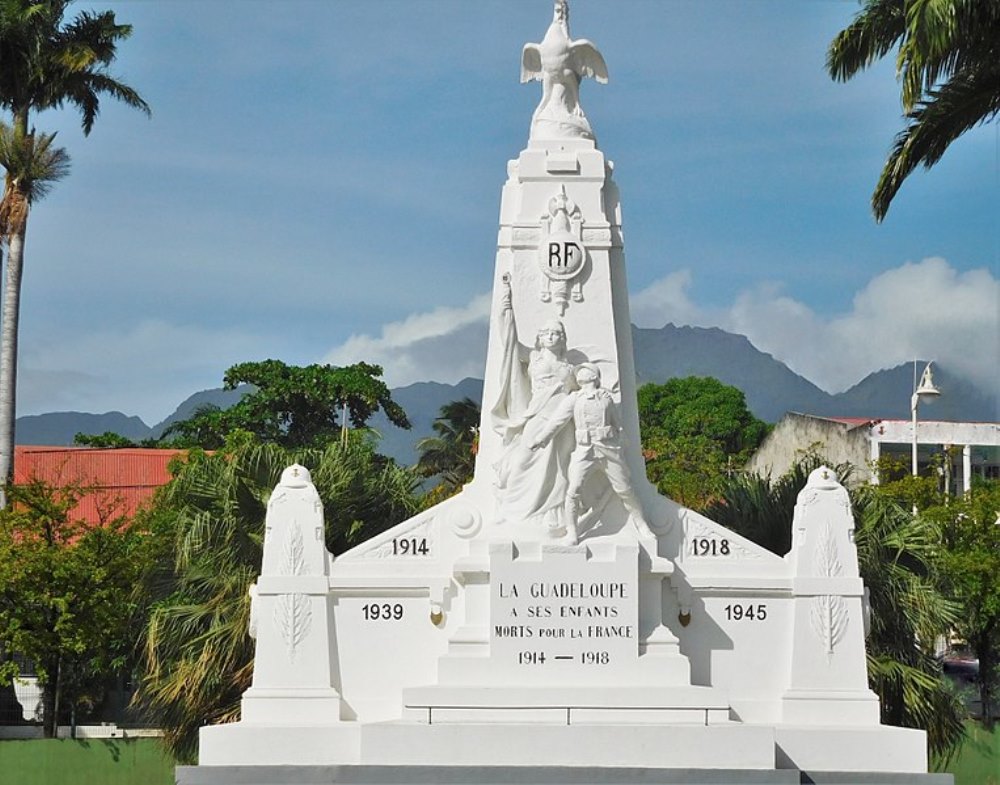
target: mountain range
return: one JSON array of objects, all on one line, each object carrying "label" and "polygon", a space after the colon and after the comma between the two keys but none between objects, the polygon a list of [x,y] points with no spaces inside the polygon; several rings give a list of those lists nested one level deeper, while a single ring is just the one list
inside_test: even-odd
[{"label": "mountain range", "polygon": [[[672,377],[711,376],[744,391],[749,409],[766,422],[774,422],[790,411],[829,416],[899,419],[909,418],[914,372],[910,363],[875,371],[846,391],[830,395],[771,356],[755,348],[746,337],[716,328],[679,327],[669,324],[660,329],[632,328],[638,383],[662,383]],[[62,412],[20,417],[17,421],[17,443],[24,445],[72,445],[75,433],[100,434],[110,430],[134,440],[159,436],[170,423],[190,417],[198,407],[208,403],[224,408],[237,401],[244,391],[212,389],[190,395],[165,421],[149,427],[140,418],[117,412],[101,414]],[[380,413],[369,422],[381,436],[380,451],[408,464],[416,461],[416,441],[432,433],[432,424],[443,404],[466,397],[481,400],[482,380],[467,378],[454,385],[428,381],[392,389],[393,397],[407,413],[413,426],[408,432],[395,427]],[[921,417],[927,420],[1000,421],[1000,404],[996,391],[986,392],[950,371],[946,360],[934,363],[935,383],[944,393],[934,402],[922,402]]]}]

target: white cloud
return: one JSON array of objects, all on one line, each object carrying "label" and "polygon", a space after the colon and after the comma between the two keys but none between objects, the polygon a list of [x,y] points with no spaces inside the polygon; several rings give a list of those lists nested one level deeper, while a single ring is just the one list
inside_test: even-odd
[{"label": "white cloud", "polygon": [[687,291],[692,281],[692,274],[688,269],[673,272],[654,282],[644,289],[630,297],[630,313],[632,321],[638,326],[659,328],[668,323],[701,326],[704,322],[705,313],[688,298]]},{"label": "white cloud", "polygon": [[[830,392],[840,391],[860,381],[867,373],[917,358],[936,360],[992,392],[1000,382],[1000,281],[986,269],[959,272],[942,258],[930,258],[891,269],[875,277],[856,294],[848,311],[824,317],[771,284],[746,290],[724,309],[698,307],[687,294],[694,276],[687,269],[672,273],[631,297],[632,318],[639,326],[660,327],[667,322],[718,327],[747,336],[755,345]],[[66,410],[99,412],[117,410],[141,416],[150,426],[163,419],[190,393],[220,384],[222,371],[235,362],[274,355],[290,362],[310,362],[311,358],[295,356],[303,347],[286,344],[272,334],[254,335],[230,329],[214,329],[147,320],[126,330],[63,335],[23,345],[19,390],[19,414]],[[377,336],[358,333],[328,352],[322,361],[342,365],[362,360],[383,365],[391,387],[429,380],[454,383],[468,376],[483,378],[491,297],[483,293],[464,306],[435,308],[385,325]]]},{"label": "white cloud", "polygon": [[[783,293],[778,284],[765,284],[743,292],[727,308],[702,309],[687,296],[693,277],[688,269],[673,272],[630,297],[632,322],[644,327],[660,327],[669,322],[679,325],[714,326],[747,336],[759,350],[769,353],[828,392],[839,392],[855,384],[872,372],[918,358],[939,361],[989,391],[997,385],[1000,371],[1000,282],[986,269],[958,272],[943,258],[929,258],[917,263],[907,263],[874,277],[854,298],[850,311],[822,317],[805,304]],[[392,387],[428,380],[454,383],[465,377],[483,375],[490,297],[482,294],[465,306],[439,308],[384,325],[379,336],[355,335],[327,354],[323,361],[343,365],[363,360],[381,364]]]},{"label": "white cloud", "polygon": [[782,293],[780,285],[765,284],[744,292],[728,307],[713,313],[692,305],[685,292],[692,276],[686,271],[674,272],[632,297],[634,321],[642,326],[660,326],[668,321],[699,326],[709,324],[747,336],[758,349],[769,353],[829,392],[839,392],[857,383],[869,373],[917,358],[940,361],[989,392],[997,387],[1000,370],[1000,281],[984,268],[960,273],[943,258],[931,257],[916,263],[907,263],[876,276],[854,297],[850,311],[824,318],[808,306]]},{"label": "white cloud", "polygon": [[490,295],[484,294],[475,297],[469,304],[459,307],[440,307],[428,312],[414,314],[401,321],[385,324],[378,338],[368,335],[352,335],[347,341],[328,352],[322,361],[338,365],[364,361],[384,366],[386,382],[395,387],[428,380],[453,383],[470,376],[481,378],[484,372],[490,302]]}]

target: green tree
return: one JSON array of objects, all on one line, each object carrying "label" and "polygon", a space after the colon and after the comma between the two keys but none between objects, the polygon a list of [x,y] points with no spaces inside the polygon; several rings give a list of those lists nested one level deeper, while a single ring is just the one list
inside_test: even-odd
[{"label": "green tree", "polygon": [[235,364],[224,374],[224,389],[231,390],[246,384],[254,387],[230,408],[204,407],[188,420],[175,423],[164,433],[163,441],[166,446],[197,446],[214,450],[225,444],[228,434],[238,430],[249,432],[260,440],[288,447],[323,446],[346,435],[347,423],[342,419],[345,413],[355,428],[364,428],[371,416],[381,409],[392,423],[399,427],[410,428],[405,411],[392,399],[390,390],[380,378],[383,369],[379,366],[362,363],[341,367],[328,365],[290,366],[278,360]]},{"label": "green tree", "polygon": [[[783,555],[790,551],[794,508],[799,493],[805,485],[811,472],[824,462],[816,455],[808,455],[796,463],[781,477],[774,479],[743,471],[721,480],[716,496],[703,511],[710,518],[778,555]],[[849,469],[845,464],[834,468],[842,483],[846,481]]]},{"label": "green tree", "polygon": [[769,426],[754,416],[748,409],[742,391],[710,377],[672,378],[662,385],[646,384],[638,390],[638,406],[642,443],[649,479],[666,495],[690,507],[701,510],[719,493],[725,477],[743,465],[768,432]]},{"label": "green tree", "polygon": [[925,511],[926,515],[936,520],[943,530],[944,544],[942,567],[950,592],[963,605],[963,613],[956,626],[958,633],[968,644],[979,663],[978,681],[983,720],[987,728],[992,728],[997,718],[1000,695],[1000,483],[993,481],[976,484],[969,494]]},{"label": "green tree", "polygon": [[852,493],[859,565],[871,602],[871,630],[867,641],[869,682],[881,699],[882,721],[888,724],[926,729],[931,754],[947,760],[963,739],[965,708],[949,681],[943,675],[941,662],[935,657],[937,640],[949,633],[960,617],[961,605],[950,600],[941,570],[940,550],[941,530],[933,520],[912,514],[912,510],[896,501],[879,486],[861,486]]},{"label": "green tree", "polygon": [[467,397],[461,400],[451,402],[441,407],[439,416],[431,426],[436,435],[420,439],[416,445],[420,456],[414,470],[422,477],[440,477],[439,485],[428,494],[433,502],[452,495],[473,478],[478,443],[478,433],[481,412],[479,404]]},{"label": "green tree", "polygon": [[896,137],[872,197],[872,207],[877,221],[883,220],[903,181],[920,165],[929,168],[939,161],[951,143],[974,126],[993,120],[1000,109],[1000,4],[992,0],[868,0],[850,25],[836,36],[828,49],[827,68],[834,79],[846,81],[897,48],[897,74],[901,84],[901,99],[907,125]]},{"label": "green tree", "polygon": [[967,645],[979,662],[978,686],[984,724],[991,728],[996,720],[998,694],[1000,690],[1000,579],[1000,503],[1000,483],[993,481],[977,481],[966,495],[953,496],[943,489],[937,476],[911,477],[907,469],[897,476],[893,464],[880,462],[880,493],[893,499],[907,510],[916,510],[920,519],[932,523],[940,533],[938,545],[938,565],[947,593],[963,608],[953,630]]},{"label": "green tree", "polygon": [[144,634],[142,673],[137,701],[157,727],[165,728],[168,747],[183,761],[195,756],[199,726],[238,719],[240,695],[251,685],[254,642],[248,637],[249,603],[248,588],[260,572],[266,503],[284,468],[296,462],[307,467],[323,502],[328,549],[337,554],[403,520],[417,511],[416,475],[377,455],[361,434],[352,434],[346,445],[336,440],[322,449],[288,449],[276,444],[259,444],[245,434],[236,434],[224,450],[211,455],[195,450],[175,467],[175,477],[159,494],[146,519],[154,535],[157,568],[145,577],[145,590],[156,600]]},{"label": "green tree", "polygon": [[948,475],[947,466],[952,456],[947,448],[932,461],[933,473],[929,476],[911,476],[908,461],[883,458],[878,464],[879,492],[893,499],[906,509],[917,512],[920,518],[932,522],[942,534],[938,549],[938,564],[949,596],[961,605],[963,611],[953,630],[965,643],[979,661],[979,690],[984,723],[992,728],[997,714],[997,697],[1000,692],[1000,580],[1000,523],[1000,483],[994,480],[977,480],[969,492],[955,497],[939,475]]},{"label": "green tree", "polygon": [[[118,24],[113,12],[82,12],[66,24],[63,17],[71,0],[0,0],[0,107],[11,114],[12,125],[0,124],[0,163],[6,170],[4,193],[0,205],[0,250],[7,249],[0,345],[0,485],[12,480],[16,400],[15,400],[21,276],[28,216],[31,206],[67,171],[68,157],[63,149],[53,147],[54,135],[38,134],[30,125],[30,114],[70,104],[80,111],[84,134],[90,134],[103,96],[109,96],[148,113],[148,106],[135,90],[107,73],[121,41],[131,35],[131,26]],[[7,502],[0,486],[0,508]]]},{"label": "green tree", "polygon": [[138,442],[111,431],[107,431],[99,435],[86,434],[81,432],[74,435],[74,444],[99,449],[153,448],[171,446],[166,444],[162,444],[156,439],[145,439]]},{"label": "green tree", "polygon": [[[83,486],[54,488],[38,480],[9,488],[10,503],[0,514],[0,638],[7,653],[21,654],[36,664],[43,692],[44,734],[50,738],[66,708],[73,709],[86,703],[97,703],[110,676],[127,668],[134,648],[133,633],[141,607],[132,590],[143,571],[141,533],[115,512],[112,504],[101,510],[103,519],[97,526],[74,519],[71,513],[82,497],[94,490]],[[7,681],[17,673],[12,662],[0,667],[0,680]]]},{"label": "green tree", "polygon": [[[939,528],[933,520],[913,516],[909,506],[898,501],[881,486],[863,486],[851,491],[860,572],[870,596],[871,630],[867,640],[869,683],[880,698],[883,723],[925,729],[932,754],[947,758],[962,740],[964,708],[942,672],[942,665],[934,656],[935,642],[958,621],[960,605],[948,599],[941,570]],[[818,455],[808,455],[777,480],[743,474],[726,480],[718,499],[707,509],[708,516],[782,556],[790,549],[794,504],[811,471],[825,462]],[[846,479],[847,465],[835,468],[842,481]]]}]

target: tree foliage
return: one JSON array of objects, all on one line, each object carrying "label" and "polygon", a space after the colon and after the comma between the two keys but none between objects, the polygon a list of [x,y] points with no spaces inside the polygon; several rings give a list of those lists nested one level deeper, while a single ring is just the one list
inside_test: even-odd
[{"label": "tree foliage", "polygon": [[467,397],[461,400],[450,402],[441,407],[439,417],[435,419],[432,427],[436,435],[423,438],[417,442],[417,449],[420,455],[414,470],[423,477],[439,477],[439,483],[429,494],[431,501],[438,501],[452,495],[471,479],[474,473],[481,411],[479,404]]},{"label": "tree foliage", "polygon": [[[799,493],[804,487],[811,472],[824,463],[819,456],[808,454],[798,461],[783,475],[774,479],[747,472],[740,472],[721,481],[717,495],[706,507],[704,512],[710,518],[778,555],[785,555],[791,548],[794,507]],[[834,469],[843,484],[849,476],[849,466],[841,465]]]},{"label": "tree foliage", "polygon": [[908,125],[897,135],[872,197],[873,211],[878,222],[884,219],[891,202],[906,178],[920,165],[929,168],[939,161],[951,143],[971,128],[994,119],[1000,109],[1000,4],[992,0],[868,0],[850,25],[836,36],[828,49],[827,66],[831,77],[845,82],[897,48],[896,69],[901,86],[901,101]]},{"label": "tree foliage", "polygon": [[[0,0],[0,108],[11,115],[12,124],[0,121],[0,163],[6,171],[4,190],[0,203],[0,251],[5,245],[7,253],[3,297],[3,327],[0,336],[0,483],[7,483],[13,476],[17,357],[21,279],[29,207],[69,170],[67,152],[54,146],[55,135],[38,133],[30,124],[30,114],[70,105],[80,112],[84,134],[91,133],[104,95],[148,113],[148,105],[133,88],[111,76],[108,69],[117,56],[117,45],[131,35],[131,26],[118,24],[112,11],[97,12],[83,11],[68,23],[63,19],[71,0]],[[0,486],[0,508],[6,504],[5,490]]]},{"label": "tree foliage", "polygon": [[[881,701],[882,721],[888,724],[925,729],[932,754],[943,758],[955,751],[963,736],[964,707],[943,675],[941,662],[935,657],[935,642],[959,622],[961,605],[949,598],[940,552],[941,530],[932,519],[914,516],[909,505],[903,504],[882,486],[863,486],[851,490],[860,573],[870,594],[871,628],[867,641],[869,682]],[[718,499],[707,508],[706,515],[781,556],[790,550],[794,505],[812,470],[825,463],[819,455],[809,454],[778,479],[762,478],[747,474],[726,479]],[[850,467],[843,465],[834,469],[844,483]]]},{"label": "tree foliage", "polygon": [[191,419],[172,424],[164,434],[163,441],[166,446],[198,446],[208,449],[221,448],[230,433],[240,430],[253,434],[258,440],[293,448],[326,445],[343,436],[346,425],[342,419],[345,411],[354,428],[363,428],[377,411],[382,410],[391,422],[399,427],[410,428],[405,411],[392,399],[390,390],[381,379],[382,367],[361,362],[344,368],[327,365],[291,366],[277,360],[235,364],[224,374],[224,389],[231,390],[246,384],[254,387],[230,408],[203,407]]},{"label": "tree foliage", "polygon": [[[141,533],[109,506],[102,511],[102,520],[97,526],[74,519],[71,513],[81,498],[94,490],[80,485],[56,488],[37,480],[9,488],[10,505],[0,512],[0,641],[7,653],[19,654],[36,664],[43,695],[45,733],[51,737],[64,708],[98,703],[109,677],[127,668],[133,657],[134,629],[143,603],[133,592],[144,567]],[[7,680],[16,675],[12,662],[0,669],[0,678]]]},{"label": "tree foliage", "polygon": [[[963,610],[953,630],[979,661],[978,687],[984,723],[991,728],[997,718],[1000,695],[1000,579],[1000,481],[979,480],[963,495],[953,496],[943,488],[937,471],[930,476],[913,477],[906,471],[897,475],[892,464],[884,462],[879,465],[879,478],[891,477],[879,486],[879,493],[895,500],[906,510],[916,510],[920,519],[935,527],[940,538],[936,544],[937,564],[946,592]],[[941,475],[947,474],[945,467],[950,458],[945,452],[932,463],[940,463]]]},{"label": "tree foliage", "polygon": [[74,444],[97,449],[157,448],[173,446],[156,439],[143,439],[138,442],[111,431],[107,431],[99,435],[87,434],[79,432],[74,435]]},{"label": "tree foliage", "polygon": [[336,554],[402,521],[417,510],[416,475],[377,455],[363,437],[353,436],[345,446],[336,440],[322,449],[289,449],[273,443],[261,444],[237,434],[225,449],[213,455],[194,450],[187,461],[177,464],[173,480],[160,492],[147,520],[154,535],[157,569],[145,577],[146,590],[156,601],[144,633],[141,681],[137,701],[157,727],[165,728],[168,746],[184,761],[194,758],[199,726],[238,719],[240,695],[250,686],[254,645],[247,632],[249,617],[248,588],[260,572],[266,503],[284,468],[295,462],[308,467],[324,505],[327,547]]},{"label": "tree foliage", "polygon": [[871,630],[867,641],[869,682],[880,697],[883,723],[927,730],[930,753],[945,759],[955,752],[964,734],[965,708],[949,681],[943,676],[942,664],[936,656],[937,640],[947,635],[960,618],[961,605],[949,599],[940,564],[940,530],[934,521],[915,515],[878,486],[862,486],[853,492],[859,565],[871,603]]},{"label": "tree foliage", "polygon": [[9,110],[22,130],[27,131],[29,113],[62,107],[67,103],[79,111],[84,134],[90,134],[100,108],[100,98],[105,95],[148,113],[150,108],[134,89],[109,74],[109,68],[117,56],[118,44],[131,35],[132,25],[118,24],[113,11],[82,11],[68,23],[63,19],[72,0],[0,0],[0,107]]},{"label": "tree foliage", "polygon": [[969,494],[948,504],[928,509],[924,514],[936,520],[944,532],[944,549],[942,555],[942,568],[949,591],[962,604],[963,613],[956,627],[959,634],[967,643],[979,662],[978,683],[984,724],[991,729],[1000,713],[1000,589],[1000,483],[993,481],[975,485]]},{"label": "tree foliage", "polygon": [[637,391],[641,436],[648,478],[666,495],[692,508],[702,509],[720,493],[724,478],[742,466],[767,433],[769,426],[748,410],[743,392],[710,377],[673,378],[662,385],[646,384]]}]

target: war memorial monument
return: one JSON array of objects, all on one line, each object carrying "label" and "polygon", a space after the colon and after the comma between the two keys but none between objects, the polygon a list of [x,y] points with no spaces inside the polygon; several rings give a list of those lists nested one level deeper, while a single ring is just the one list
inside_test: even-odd
[{"label": "war memorial monument", "polygon": [[343,554],[325,551],[322,506],[306,467],[289,466],[269,500],[261,575],[252,589],[251,633],[257,642],[252,685],[243,696],[241,722],[201,729],[199,766],[177,768],[182,784],[251,783],[947,783],[951,775],[928,775],[925,733],[880,724],[879,698],[868,688],[865,654],[866,598],[858,567],[849,497],[830,469],[818,468],[797,500],[791,551],[782,558],[662,496],[646,479],[640,445],[619,193],[579,99],[582,78],[609,79],[605,61],[594,43],[570,38],[567,2],[556,0],[553,19],[542,41],[523,49],[521,81],[541,81],[542,98],[531,120],[528,146],[509,164],[502,192],[480,439],[474,478],[459,494]]}]

